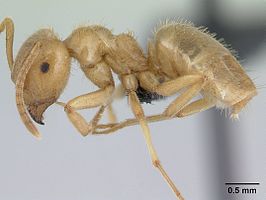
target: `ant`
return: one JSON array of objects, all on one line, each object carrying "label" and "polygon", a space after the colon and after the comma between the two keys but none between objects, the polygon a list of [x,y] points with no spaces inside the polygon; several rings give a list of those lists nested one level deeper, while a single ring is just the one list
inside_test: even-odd
[{"label": "ant", "polygon": [[[18,53],[14,63],[13,58],[14,24],[10,18],[6,18],[0,25],[0,33],[6,29],[6,52],[12,80],[16,86],[16,102],[20,116],[25,125],[34,136],[41,137],[31,118],[37,123],[42,124],[43,114],[48,107],[55,103],[63,106],[66,113],[71,122],[82,135],[97,134],[97,128],[108,128],[101,133],[110,133],[120,128],[140,123],[153,165],[159,170],[179,200],[184,199],[162,166],[152,143],[148,122],[169,119],[175,117],[183,117],[215,107],[232,109],[231,117],[236,118],[244,106],[257,94],[256,87],[241,66],[230,50],[217,40],[202,27],[197,28],[191,23],[179,21],[168,22],[158,27],[148,45],[148,55],[145,55],[132,34],[126,33],[115,35],[105,27],[97,25],[80,27],[73,31],[65,40],[61,41],[51,29],[41,29],[29,37],[24,43]],[[106,107],[110,106],[116,90],[113,78],[112,71],[118,75],[123,89],[128,97],[130,108],[136,118],[120,123],[112,123],[105,125],[97,125]],[[71,100],[65,104],[57,101],[66,85],[70,74],[70,64],[71,58],[76,59],[87,78],[100,88],[96,91],[81,95]],[[140,102],[149,102],[155,99],[176,94],[182,89],[181,93],[165,110],[162,114],[146,117]],[[98,112],[89,123],[76,111],[96,107],[100,107]],[[203,95],[201,99],[190,102],[199,93]]]}]

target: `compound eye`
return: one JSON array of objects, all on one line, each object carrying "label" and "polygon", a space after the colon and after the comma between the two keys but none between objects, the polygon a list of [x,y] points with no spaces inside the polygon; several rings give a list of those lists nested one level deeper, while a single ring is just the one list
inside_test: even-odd
[{"label": "compound eye", "polygon": [[49,71],[49,67],[50,67],[49,63],[45,62],[43,62],[40,67],[40,69],[43,73],[47,73]]}]

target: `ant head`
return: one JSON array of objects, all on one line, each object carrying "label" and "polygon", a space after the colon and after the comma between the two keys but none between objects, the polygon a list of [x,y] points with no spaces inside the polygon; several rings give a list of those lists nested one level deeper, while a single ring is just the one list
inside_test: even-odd
[{"label": "ant head", "polygon": [[[46,29],[42,29],[31,36],[22,46],[18,53],[12,73],[12,79],[15,83],[22,82],[23,88],[21,92],[22,100],[23,102],[16,102],[20,105],[24,105],[25,112],[20,114],[22,118],[27,109],[34,121],[40,124],[45,124],[42,122],[44,111],[57,100],[65,87],[69,77],[70,71],[70,57],[66,47],[55,35],[52,30]],[[33,58],[31,54],[31,50],[36,42],[41,43],[38,55]],[[33,59],[28,66],[25,64],[27,59]],[[19,73],[24,73],[24,79],[23,81],[19,80],[23,75]],[[29,68],[26,72],[23,68]]]}]

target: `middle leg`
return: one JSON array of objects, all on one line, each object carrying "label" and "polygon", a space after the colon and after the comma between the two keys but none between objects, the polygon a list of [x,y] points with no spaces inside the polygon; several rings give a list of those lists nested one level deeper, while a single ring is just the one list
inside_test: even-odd
[{"label": "middle leg", "polygon": [[138,86],[137,78],[133,75],[125,75],[123,76],[122,77],[122,83],[124,87],[128,92],[129,103],[132,111],[134,115],[139,122],[141,127],[144,134],[144,136],[154,167],[157,168],[172,190],[175,194],[178,199],[183,200],[185,200],[184,199],[181,194],[172,181],[162,166],[160,162],[157,154],[153,145],[149,128],[141,105],[136,93],[136,90]]}]

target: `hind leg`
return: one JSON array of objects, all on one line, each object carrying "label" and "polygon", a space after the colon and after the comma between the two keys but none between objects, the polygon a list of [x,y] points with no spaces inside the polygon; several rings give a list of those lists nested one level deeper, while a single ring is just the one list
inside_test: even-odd
[{"label": "hind leg", "polygon": [[244,99],[237,103],[232,106],[232,112],[230,116],[230,118],[234,119],[238,119],[239,117],[238,118],[238,113],[243,109],[252,98],[253,97],[248,97]]},{"label": "hind leg", "polygon": [[191,86],[179,96],[172,102],[170,104],[165,110],[163,113],[165,115],[169,117],[174,117],[180,110],[184,108],[189,101],[199,93],[202,88],[203,84],[203,82],[198,82],[200,83],[196,83]]},{"label": "hind leg", "polygon": [[[155,92],[161,95],[166,96],[170,96],[177,93],[179,91],[186,88],[186,90],[179,95],[166,109],[163,114],[169,117],[172,117],[178,113],[193,97],[197,95],[202,88],[204,84],[204,78],[200,75],[187,75],[181,76],[175,79],[161,83],[156,82],[156,77],[150,72],[143,72],[138,75],[139,80],[142,87],[150,91]],[[150,81],[153,80],[155,81]]]},{"label": "hind leg", "polygon": [[205,98],[204,98],[197,100],[191,103],[186,106],[175,115],[179,118],[184,117],[197,113],[204,111],[215,106],[215,102],[209,100]]}]

